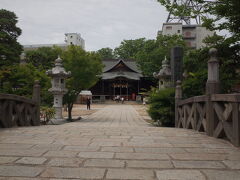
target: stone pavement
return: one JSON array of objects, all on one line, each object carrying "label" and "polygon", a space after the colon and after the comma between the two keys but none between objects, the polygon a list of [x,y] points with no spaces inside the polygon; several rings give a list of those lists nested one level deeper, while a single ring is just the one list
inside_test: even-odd
[{"label": "stone pavement", "polygon": [[63,124],[65,125],[52,125],[37,127],[30,127],[6,129],[0,129],[0,180],[44,180],[49,179],[53,180],[74,179],[86,180],[91,179],[113,179],[138,180],[142,179],[149,180],[240,180],[240,150],[226,141],[213,138],[194,131],[182,129],[152,127],[142,119],[131,105],[109,105],[99,111],[78,122]]}]

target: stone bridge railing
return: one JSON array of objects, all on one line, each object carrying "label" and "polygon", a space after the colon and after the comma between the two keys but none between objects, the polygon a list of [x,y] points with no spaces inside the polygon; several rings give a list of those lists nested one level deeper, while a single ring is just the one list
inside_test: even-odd
[{"label": "stone bridge railing", "polygon": [[[206,132],[207,135],[212,136],[218,138],[227,138],[230,142],[236,146],[240,146],[240,94],[218,94],[219,90],[218,69],[214,67],[219,64],[215,61],[213,64],[208,64],[208,80],[206,84],[206,95],[201,96],[197,96],[182,100],[182,92],[181,85],[180,81],[177,82],[175,98],[176,101],[175,106],[175,127],[182,128],[193,129],[199,131]],[[214,49],[214,53],[210,55],[212,56],[208,63],[212,63],[213,57],[216,61],[215,51]]]},{"label": "stone bridge railing", "polygon": [[38,81],[36,81],[33,90],[33,98],[29,99],[25,97],[9,94],[1,94],[0,92],[0,128],[7,128],[17,126],[35,126],[40,125],[40,106],[39,108],[40,100],[40,86]]}]

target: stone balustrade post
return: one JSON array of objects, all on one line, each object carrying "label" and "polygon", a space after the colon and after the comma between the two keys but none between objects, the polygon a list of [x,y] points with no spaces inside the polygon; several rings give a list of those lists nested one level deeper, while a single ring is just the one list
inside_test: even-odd
[{"label": "stone balustrade post", "polygon": [[175,127],[179,126],[178,125],[179,118],[178,113],[178,104],[179,102],[182,98],[182,91],[181,82],[179,79],[176,83],[175,94]]},{"label": "stone balustrade post", "polygon": [[41,102],[40,95],[40,85],[38,80],[35,80],[33,88],[32,100],[34,100],[37,104],[37,109],[36,120],[34,120],[34,125],[40,125],[40,100]]},{"label": "stone balustrade post", "polygon": [[39,105],[40,103],[40,85],[38,80],[35,80],[33,88],[33,92],[32,99],[38,103]]},{"label": "stone balustrade post", "polygon": [[214,94],[218,94],[220,91],[219,71],[219,62],[217,56],[217,49],[213,48],[212,47],[209,51],[210,58],[208,62],[208,77],[206,85],[206,93],[207,97],[206,106],[206,129],[207,135],[212,136],[213,136],[214,132],[214,129],[217,123],[217,118],[214,112],[213,103],[211,100],[211,95]]}]

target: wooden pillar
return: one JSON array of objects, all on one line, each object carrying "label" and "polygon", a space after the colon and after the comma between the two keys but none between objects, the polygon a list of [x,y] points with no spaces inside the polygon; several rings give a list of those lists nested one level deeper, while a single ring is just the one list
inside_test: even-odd
[{"label": "wooden pillar", "polygon": [[102,95],[104,95],[104,80],[102,80]]},{"label": "wooden pillar", "polygon": [[217,49],[213,48],[212,47],[209,51],[210,58],[208,62],[208,79],[206,85],[206,93],[207,97],[206,108],[206,125],[207,135],[212,136],[213,136],[215,127],[217,123],[217,119],[216,115],[214,111],[213,105],[214,105],[212,101],[211,100],[211,96],[212,94],[216,94],[220,92],[219,72],[219,62],[217,58]]},{"label": "wooden pillar", "polygon": [[113,85],[114,90],[113,88],[114,92],[114,98],[115,96],[115,85]]},{"label": "wooden pillar", "polygon": [[37,110],[36,115],[32,125],[40,125],[40,85],[38,80],[37,79],[34,83],[33,89],[33,93],[32,98],[37,104],[37,108],[36,106]]},{"label": "wooden pillar", "polygon": [[232,107],[233,107],[232,112],[233,114],[232,113],[233,130],[233,134],[232,143],[236,146],[240,146],[240,107],[239,102],[236,102],[232,103]]},{"label": "wooden pillar", "polygon": [[139,90],[140,86],[139,88],[140,84],[139,86],[139,79],[138,82],[138,93],[139,95]]},{"label": "wooden pillar", "polygon": [[127,100],[129,100],[128,93],[128,82],[127,85]]},{"label": "wooden pillar", "polygon": [[122,81],[120,79],[120,97],[122,94]]},{"label": "wooden pillar", "polygon": [[176,83],[175,96],[175,127],[178,127],[179,118],[178,111],[178,104],[179,102],[182,98],[182,94],[181,81],[177,81]]}]

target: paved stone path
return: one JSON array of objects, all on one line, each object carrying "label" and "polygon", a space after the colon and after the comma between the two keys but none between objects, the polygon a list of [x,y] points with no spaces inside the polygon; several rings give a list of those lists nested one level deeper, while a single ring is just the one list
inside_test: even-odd
[{"label": "paved stone path", "polygon": [[142,179],[149,180],[240,180],[240,150],[226,141],[216,139],[194,131],[182,129],[152,127],[142,119],[131,105],[109,105],[103,109],[78,122],[55,126],[30,127],[6,129],[0,129],[0,180],[47,180],[78,179],[82,180],[89,179],[125,179],[138,180]]}]

